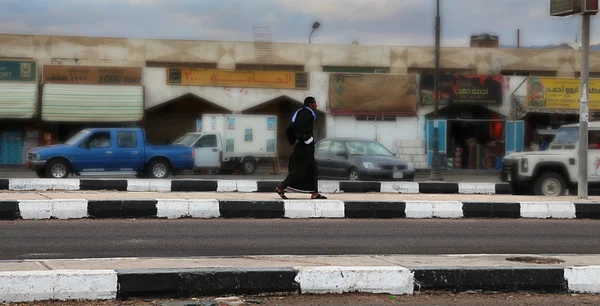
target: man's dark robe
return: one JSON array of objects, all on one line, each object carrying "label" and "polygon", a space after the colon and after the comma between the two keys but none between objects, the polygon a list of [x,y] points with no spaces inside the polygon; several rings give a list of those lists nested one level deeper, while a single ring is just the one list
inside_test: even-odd
[{"label": "man's dark robe", "polygon": [[288,165],[288,174],[285,180],[279,185],[279,189],[284,191],[287,187],[297,192],[318,193],[318,171],[314,155],[315,151],[315,140],[313,134],[313,125],[315,118],[314,112],[308,108],[303,108],[297,112],[293,119],[292,127],[296,136],[296,142],[294,146],[293,152]]}]

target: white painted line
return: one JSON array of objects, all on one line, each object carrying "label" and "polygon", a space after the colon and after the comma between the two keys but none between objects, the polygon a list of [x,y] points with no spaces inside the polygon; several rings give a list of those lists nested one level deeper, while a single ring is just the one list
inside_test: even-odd
[{"label": "white painted line", "polygon": [[217,192],[233,192],[237,191],[237,185],[235,180],[218,180],[217,183]]},{"label": "white painted line", "polygon": [[343,201],[335,200],[311,200],[314,201],[315,210],[315,214],[317,218],[345,218],[345,205]]},{"label": "white painted line", "polygon": [[127,179],[127,191],[134,192],[171,192],[171,180],[165,180],[143,179]]},{"label": "white painted line", "polygon": [[433,216],[436,218],[463,218],[463,203],[458,201],[447,201],[441,202],[432,202],[433,210]]},{"label": "white painted line", "polygon": [[256,180],[237,180],[239,181],[235,181],[237,187],[237,191],[240,192],[254,192],[258,191],[258,185]]},{"label": "white painted line", "polygon": [[157,199],[157,217],[162,218],[175,219],[185,217],[189,215],[189,204],[187,200],[181,199]]},{"label": "white painted line", "polygon": [[572,292],[585,293],[600,293],[600,266],[587,266],[585,267],[573,267],[565,268],[564,272],[564,276],[567,281],[569,290]]},{"label": "white painted line", "polygon": [[459,194],[493,194],[497,193],[495,188],[496,184],[492,183],[460,183],[458,184],[459,190]]},{"label": "white painted line", "polygon": [[549,202],[547,204],[550,218],[557,219],[576,219],[576,207],[574,203],[570,202]]},{"label": "white painted line", "polygon": [[548,206],[546,202],[520,202],[520,214],[521,218],[530,218],[545,219],[551,217],[548,210]]},{"label": "white painted line", "polygon": [[219,204],[218,200],[214,199],[202,199],[200,200],[188,200],[189,208],[189,215],[193,218],[218,218],[221,216],[220,213]]},{"label": "white painted line", "polygon": [[88,215],[88,200],[82,199],[67,199],[65,200],[52,200],[52,217],[60,219],[77,219],[86,218]]},{"label": "white painted line", "polygon": [[348,267],[321,266],[317,267],[303,267],[297,268],[298,273],[295,279],[300,285],[301,294],[310,293],[319,294],[338,293],[359,292],[397,294],[397,295],[406,294],[412,294],[414,289],[413,273],[409,270],[405,268],[396,266],[382,267]]},{"label": "white painted line", "polygon": [[299,219],[315,218],[317,217],[315,209],[315,202],[310,200],[284,200],[284,218]]},{"label": "white painted line", "polygon": [[318,180],[318,186],[319,192],[324,193],[341,193],[339,181]]},{"label": "white painted line", "polygon": [[407,218],[433,218],[434,215],[433,210],[433,206],[432,202],[428,201],[405,201],[406,206],[405,211]]},{"label": "white painted line", "polygon": [[0,272],[0,302],[26,302],[46,300],[76,300],[80,299],[91,300],[103,300],[116,299],[117,291],[117,273],[113,270],[56,270],[52,271],[30,271]]},{"label": "white painted line", "polygon": [[68,190],[66,191],[80,190],[80,179],[9,179],[9,189],[17,191],[28,191],[33,190],[37,191],[58,190]]},{"label": "white painted line", "polygon": [[415,182],[381,182],[381,192],[384,193],[393,193],[414,194],[418,194],[419,192],[419,183]]},{"label": "white painted line", "polygon": [[20,214],[23,219],[50,219],[52,215],[52,211],[53,207],[52,200],[24,200],[19,202],[19,206]]}]

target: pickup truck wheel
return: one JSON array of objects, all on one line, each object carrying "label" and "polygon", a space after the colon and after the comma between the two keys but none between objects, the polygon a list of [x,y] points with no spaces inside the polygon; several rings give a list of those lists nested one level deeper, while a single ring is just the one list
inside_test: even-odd
[{"label": "pickup truck wheel", "polygon": [[243,174],[249,175],[253,174],[256,170],[256,163],[253,161],[249,159],[243,161],[241,166]]},{"label": "pickup truck wheel", "polygon": [[67,162],[63,160],[52,160],[54,161],[50,161],[46,168],[46,176],[50,178],[55,178],[57,179],[64,178],[68,177],[69,173],[69,168],[70,168]]},{"label": "pickup truck wheel", "polygon": [[536,195],[553,196],[560,196],[565,195],[566,189],[566,182],[564,178],[559,174],[555,172],[546,172],[541,175],[537,178],[535,182],[534,189]]},{"label": "pickup truck wheel", "polygon": [[167,178],[169,175],[170,168],[167,162],[162,160],[157,160],[150,163],[148,170],[148,175],[153,178],[162,179]]}]

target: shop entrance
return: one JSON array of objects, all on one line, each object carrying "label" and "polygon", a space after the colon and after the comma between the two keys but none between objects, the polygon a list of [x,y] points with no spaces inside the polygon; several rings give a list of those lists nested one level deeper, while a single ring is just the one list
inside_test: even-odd
[{"label": "shop entrance", "polygon": [[[444,118],[438,122],[440,145],[440,166],[446,170],[482,170],[487,171],[500,169],[502,159],[506,152],[506,140],[505,136],[506,126],[506,117],[483,106],[459,106],[455,105],[445,107],[439,111],[439,118]],[[426,115],[428,121],[427,126],[428,161],[431,166],[431,156],[433,149],[433,113]]]}]

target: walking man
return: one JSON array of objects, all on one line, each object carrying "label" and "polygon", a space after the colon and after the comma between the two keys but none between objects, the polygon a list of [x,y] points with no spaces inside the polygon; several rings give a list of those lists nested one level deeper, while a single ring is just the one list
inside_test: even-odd
[{"label": "walking man", "polygon": [[313,126],[316,115],[317,103],[315,97],[307,97],[304,101],[304,107],[296,111],[292,119],[292,123],[287,132],[287,136],[290,143],[294,145],[293,152],[288,165],[288,176],[276,187],[276,191],[282,199],[288,199],[285,195],[285,190],[288,189],[298,192],[305,193],[311,193],[311,199],[326,199],[326,197],[318,193],[318,170],[314,155],[315,153],[315,140],[313,134]]}]

